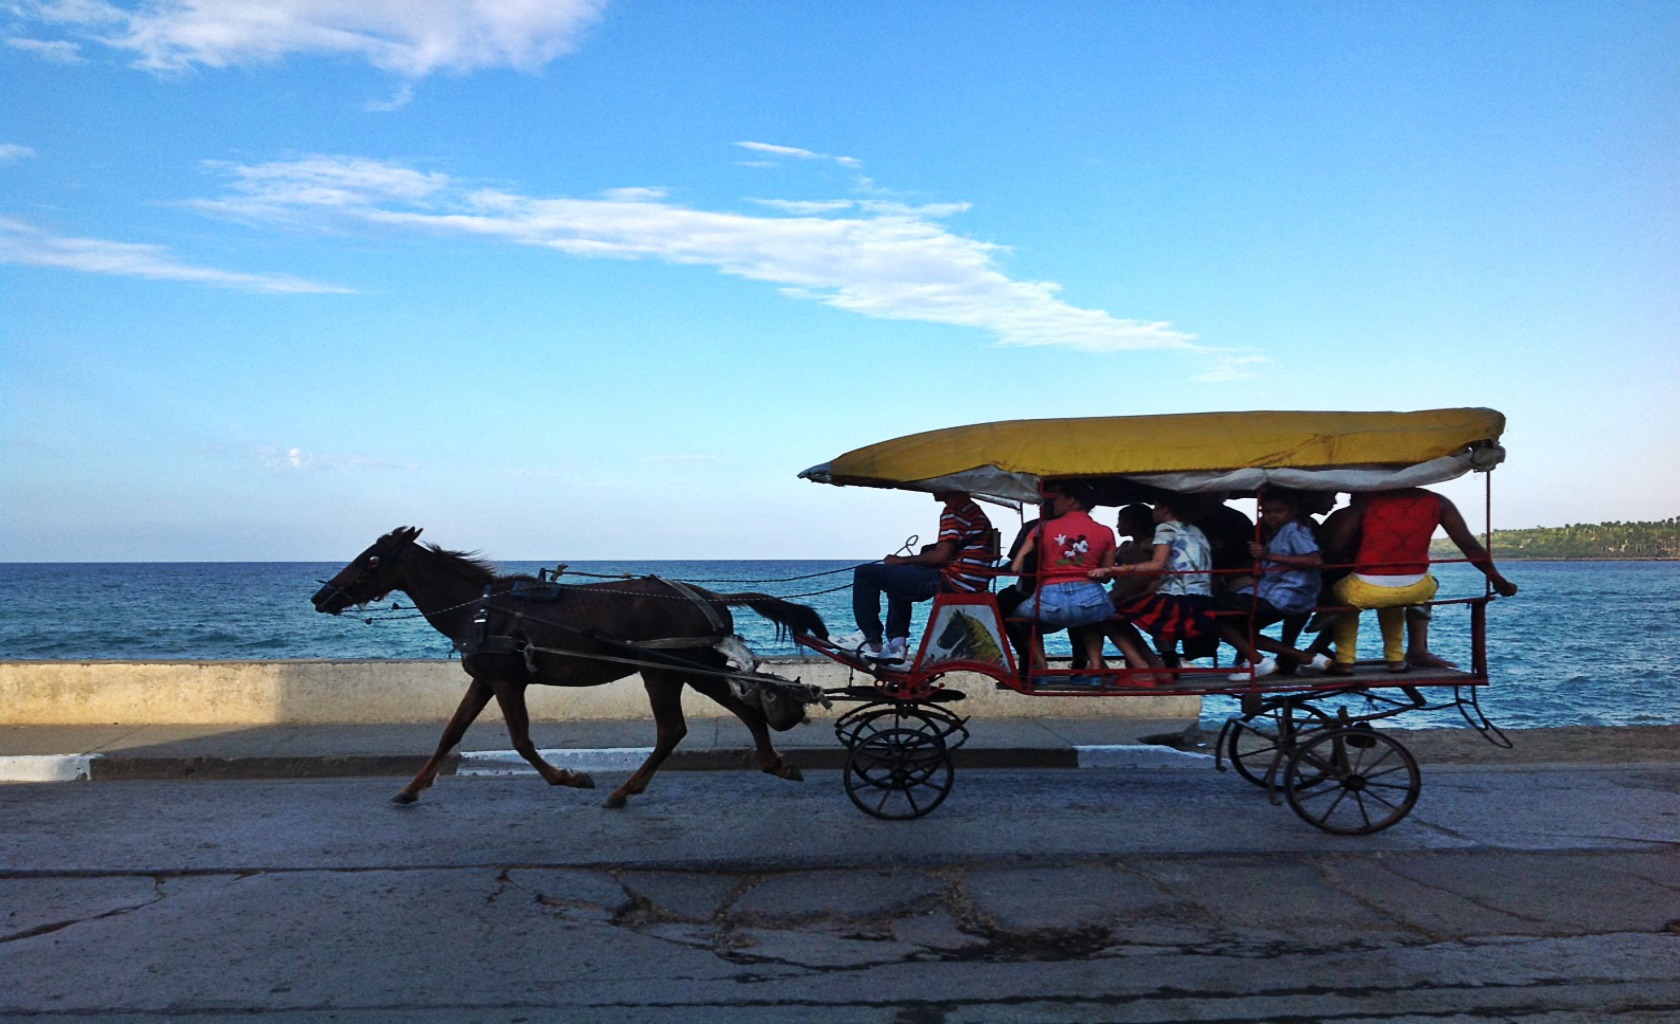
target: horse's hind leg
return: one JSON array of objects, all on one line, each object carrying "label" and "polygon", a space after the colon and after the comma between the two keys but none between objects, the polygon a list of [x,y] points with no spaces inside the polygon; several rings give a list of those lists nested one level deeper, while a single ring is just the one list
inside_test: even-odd
[{"label": "horse's hind leg", "polygon": [[435,751],[419,772],[393,799],[394,803],[405,805],[414,803],[421,792],[433,784],[444,760],[461,740],[468,728],[487,704],[492,696],[491,686],[475,677],[471,682],[458,707],[445,729]]},{"label": "horse's hind leg", "polygon": [[625,807],[628,796],[642,794],[660,766],[686,735],[686,725],[681,705],[682,679],[645,669],[642,674],[657,729],[656,744],[649,756],[627,781],[609,795],[603,806],[616,809]]},{"label": "horse's hind leg", "polygon": [[551,786],[566,786],[574,788],[594,788],[594,782],[587,773],[558,768],[550,764],[540,756],[529,734],[529,720],[525,697],[525,683],[495,685],[494,692],[505,721],[513,747],[541,776]]},{"label": "horse's hind leg", "polygon": [[774,749],[766,717],[761,709],[748,704],[737,697],[726,681],[715,677],[689,678],[688,684],[737,716],[749,729],[755,742],[756,756],[760,771],[793,781],[803,781],[803,775],[799,768],[787,761]]}]

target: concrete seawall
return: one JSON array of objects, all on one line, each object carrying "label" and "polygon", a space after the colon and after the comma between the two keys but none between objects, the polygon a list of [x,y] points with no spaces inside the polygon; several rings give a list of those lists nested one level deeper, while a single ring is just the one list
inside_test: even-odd
[{"label": "concrete seawall", "polygon": [[[459,662],[430,660],[283,661],[0,661],[0,725],[107,725],[116,724],[267,725],[408,723],[443,721],[454,711],[467,682]],[[1195,720],[1200,713],[1200,697],[1179,696],[1078,699],[1024,696],[999,689],[989,678],[954,672],[945,684],[968,694],[963,713],[990,718],[1123,718]],[[533,722],[641,719],[650,714],[639,676],[602,686],[574,689],[537,686],[527,692]],[[767,659],[764,670],[834,689],[848,685],[848,670],[831,662],[800,659]],[[693,718],[719,717],[728,713],[699,694],[685,693],[684,711]],[[813,718],[845,710],[839,705],[833,712],[813,707]]]}]

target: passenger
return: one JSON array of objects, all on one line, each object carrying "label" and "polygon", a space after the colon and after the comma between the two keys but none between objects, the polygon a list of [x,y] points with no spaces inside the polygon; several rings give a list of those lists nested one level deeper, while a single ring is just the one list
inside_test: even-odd
[{"label": "passenger", "polygon": [[[1336,584],[1350,572],[1350,566],[1357,554],[1360,539],[1356,513],[1352,505],[1333,510],[1317,530],[1328,566],[1323,575],[1323,594],[1332,594]],[[1459,665],[1430,651],[1428,637],[1432,611],[1428,605],[1412,605],[1405,609],[1406,635],[1405,660],[1415,667],[1456,669]],[[1317,635],[1308,648],[1308,654],[1327,654],[1333,649],[1332,612],[1314,616],[1307,630]],[[1292,644],[1295,639],[1285,628],[1284,642]],[[1328,547],[1332,542],[1339,546],[1335,551]],[[1280,671],[1288,671],[1288,665],[1281,665]]]},{"label": "passenger", "polygon": [[[1028,538],[1011,561],[1011,572],[1024,573],[1029,558],[1037,561],[1037,587],[1016,609],[1015,616],[1036,619],[1041,625],[1068,629],[1075,645],[1084,652],[1085,667],[1104,669],[1102,630],[1097,626],[1113,612],[1107,593],[1089,574],[1113,566],[1117,546],[1112,530],[1089,517],[1090,490],[1077,484],[1053,482],[1044,485],[1054,518],[1042,523]],[[1036,631],[1029,652],[1029,664],[1034,671],[1046,665],[1041,632]]]},{"label": "passenger", "polygon": [[[1116,550],[1115,565],[1135,565],[1150,561],[1153,555],[1152,539],[1155,531],[1153,511],[1147,504],[1132,504],[1122,508],[1118,513],[1116,533],[1125,538]],[[1161,578],[1133,574],[1117,578],[1110,589],[1110,599],[1117,605],[1124,600],[1155,589]]]},{"label": "passenger", "polygon": [[[1117,626],[1108,634],[1133,667],[1163,668],[1162,659],[1141,643],[1135,627],[1150,632],[1163,650],[1181,639],[1218,635],[1209,613],[1211,602],[1211,556],[1206,536],[1197,527],[1179,520],[1175,510],[1189,505],[1188,499],[1171,494],[1156,501],[1152,514],[1156,526],[1152,540],[1152,556],[1148,562],[1091,570],[1092,579],[1113,579],[1157,573],[1160,582],[1155,590],[1123,599],[1116,607]],[[1147,686],[1156,680],[1152,673],[1138,680]]]},{"label": "passenger", "polygon": [[1249,549],[1260,575],[1257,583],[1216,595],[1215,608],[1240,613],[1241,618],[1220,618],[1219,633],[1245,657],[1254,670],[1234,673],[1228,678],[1240,682],[1273,674],[1279,670],[1277,659],[1260,657],[1256,648],[1276,654],[1291,666],[1308,665],[1321,670],[1330,667],[1330,658],[1296,650],[1289,642],[1280,642],[1258,632],[1266,626],[1309,613],[1318,602],[1322,558],[1318,543],[1300,511],[1301,496],[1284,488],[1266,487],[1258,506],[1265,543],[1250,542]]},{"label": "passenger", "polygon": [[[977,592],[986,589],[995,557],[991,521],[966,492],[942,491],[933,493],[934,499],[943,503],[937,544],[914,555],[887,555],[881,562],[863,565],[854,570],[853,611],[861,635],[858,651],[863,657],[898,663],[908,660],[908,636],[913,603],[929,599],[941,592]],[[885,633],[880,619],[880,598],[885,593],[888,601]]]},{"label": "passenger", "polygon": [[[1038,553],[1033,550],[1023,561],[1015,582],[996,591],[996,599],[1005,624],[1005,630],[1024,665],[1028,660],[1027,655],[1030,645],[1030,627],[1011,621],[1023,601],[1034,592],[1037,582]],[[1039,504],[1037,518],[1024,523],[1010,547],[1007,556],[1012,566],[1029,538],[1041,524],[1055,517],[1051,502],[1047,499]],[[1084,654],[1081,648],[1075,647],[1075,667],[1082,667]]]},{"label": "passenger", "polygon": [[1225,494],[1203,495],[1212,503],[1186,516],[1208,538],[1213,572],[1212,586],[1215,594],[1229,590],[1250,588],[1253,580],[1254,557],[1251,553],[1251,545],[1256,541],[1255,523],[1243,512],[1225,503]]},{"label": "passenger", "polygon": [[[1317,491],[1295,491],[1299,504],[1297,521],[1311,533],[1326,565],[1321,571],[1320,599],[1347,570],[1335,568],[1338,559],[1327,548],[1327,530],[1317,517],[1330,514],[1336,506],[1337,492]],[[1328,657],[1332,645],[1327,625],[1333,616],[1322,615],[1313,609],[1306,612],[1285,616],[1279,635],[1284,645],[1294,648],[1303,632],[1313,633],[1313,639],[1304,653],[1314,657],[1321,654]],[[1278,664],[1278,673],[1288,675],[1295,674],[1297,666],[1295,662],[1286,659]]]},{"label": "passenger", "polygon": [[1519,588],[1500,574],[1485,548],[1477,541],[1450,500],[1420,487],[1355,495],[1348,514],[1337,521],[1338,544],[1343,547],[1354,532],[1359,536],[1353,571],[1334,587],[1337,600],[1356,609],[1338,614],[1333,626],[1336,650],[1331,675],[1352,675],[1356,663],[1360,609],[1377,608],[1388,671],[1397,673],[1409,671],[1413,665],[1406,658],[1404,629],[1405,607],[1430,601],[1439,587],[1430,570],[1429,546],[1434,530],[1439,525],[1502,596],[1514,596]]}]

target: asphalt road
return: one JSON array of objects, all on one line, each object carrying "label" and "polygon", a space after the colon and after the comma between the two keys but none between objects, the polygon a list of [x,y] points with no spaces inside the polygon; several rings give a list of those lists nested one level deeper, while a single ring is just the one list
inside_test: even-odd
[{"label": "asphalt road", "polygon": [[813,772],[803,785],[743,772],[667,773],[626,812],[600,809],[602,791],[551,790],[532,778],[446,778],[413,809],[390,806],[391,778],[0,786],[0,1021],[469,1021],[996,1022],[1009,1021],[1680,1021],[1680,766],[1641,765],[1425,768],[1423,799],[1405,822],[1374,837],[1342,838],[1319,833],[1236,777],[1203,769],[967,770],[947,804],[919,822],[881,822],[860,815],[840,792],[838,772]]}]

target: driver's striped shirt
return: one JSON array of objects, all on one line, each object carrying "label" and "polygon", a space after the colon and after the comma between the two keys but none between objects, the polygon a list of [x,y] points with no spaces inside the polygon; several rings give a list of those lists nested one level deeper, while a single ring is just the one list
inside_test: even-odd
[{"label": "driver's striped shirt", "polygon": [[956,506],[954,511],[947,507],[940,517],[939,542],[953,541],[958,545],[958,553],[942,569],[947,587],[952,591],[973,592],[987,589],[995,554],[992,550],[992,524],[983,511],[971,498]]}]

